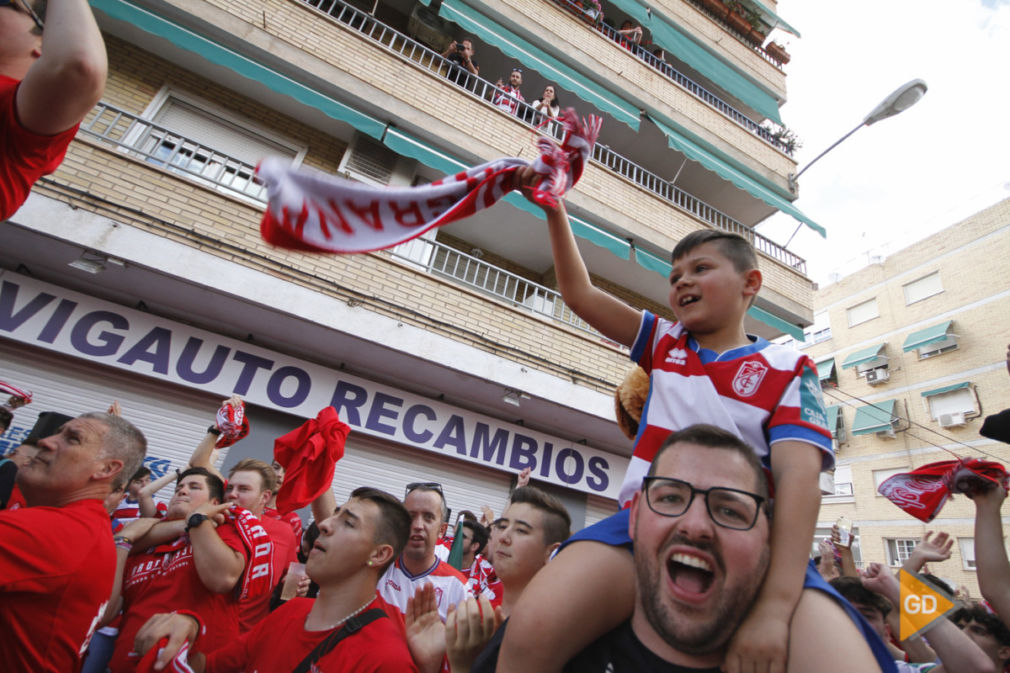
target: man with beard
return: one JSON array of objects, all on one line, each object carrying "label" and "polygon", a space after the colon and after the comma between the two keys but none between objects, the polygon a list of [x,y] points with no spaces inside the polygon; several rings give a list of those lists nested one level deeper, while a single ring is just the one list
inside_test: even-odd
[{"label": "man with beard", "polygon": [[[729,642],[753,602],[767,570],[770,548],[770,529],[767,479],[753,451],[734,435],[713,426],[695,425],[671,435],[654,459],[649,474],[631,504],[629,531],[633,540],[636,571],[636,600],[632,618],[588,647],[566,665],[566,673],[655,671],[677,673],[719,672]],[[854,611],[847,610],[826,585],[805,589],[791,621],[789,671],[893,671],[893,659],[887,668],[887,652],[875,658],[877,636],[862,633]],[[804,651],[820,653],[815,661],[799,655],[795,643],[805,643]]]}]

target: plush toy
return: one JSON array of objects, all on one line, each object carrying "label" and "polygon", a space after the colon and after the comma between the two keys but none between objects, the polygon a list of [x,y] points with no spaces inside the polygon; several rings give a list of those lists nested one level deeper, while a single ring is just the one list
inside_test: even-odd
[{"label": "plush toy", "polygon": [[642,368],[636,365],[626,374],[624,379],[615,390],[615,413],[618,424],[623,433],[632,441],[636,437],[645,402],[648,396],[650,384],[649,376]]}]

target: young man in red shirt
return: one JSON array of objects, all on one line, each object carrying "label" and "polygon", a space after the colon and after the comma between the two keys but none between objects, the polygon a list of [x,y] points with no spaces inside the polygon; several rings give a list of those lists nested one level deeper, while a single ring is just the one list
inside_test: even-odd
[{"label": "young man in red shirt", "polygon": [[87,0],[48,0],[48,13],[46,0],[0,0],[0,221],[8,219],[25,201],[33,184],[40,176],[53,172],[60,164],[80,122],[99,100],[104,90],[107,71],[107,60],[104,43]]},{"label": "young man in red shirt", "polygon": [[27,502],[27,507],[0,512],[0,654],[5,672],[75,672],[112,591],[116,562],[108,513],[103,506],[103,500],[141,466],[147,446],[142,434],[126,420],[103,413],[88,413],[64,423],[56,434],[38,441],[36,455],[18,470],[18,485]]},{"label": "young man in red shirt", "polygon": [[204,639],[208,647],[219,647],[234,640],[238,634],[239,600],[270,589],[269,585],[257,580],[269,574],[269,559],[260,558],[261,550],[269,553],[268,536],[249,513],[224,501],[222,481],[204,468],[191,468],[180,474],[175,493],[168,506],[167,520],[156,524],[136,540],[117,538],[119,562],[125,564],[122,576],[122,619],[119,636],[109,667],[113,673],[125,673],[135,670],[138,660],[132,651],[135,634],[151,615],[168,610],[192,610],[205,615],[208,626]]},{"label": "young man in red shirt", "polygon": [[[317,599],[295,598],[284,604],[247,633],[214,652],[199,633],[204,615],[163,614],[154,616],[137,635],[137,648],[155,659],[155,670],[168,670],[166,664],[177,654],[185,641],[191,643],[188,664],[198,673],[310,670],[325,673],[417,673],[407,648],[401,627],[390,615],[399,618],[399,612],[376,595],[377,579],[406,546],[411,520],[405,508],[393,496],[371,488],[356,488],[347,503],[319,525],[320,533],[305,567],[310,578],[321,586]],[[325,640],[335,644],[326,651],[317,650]]]}]

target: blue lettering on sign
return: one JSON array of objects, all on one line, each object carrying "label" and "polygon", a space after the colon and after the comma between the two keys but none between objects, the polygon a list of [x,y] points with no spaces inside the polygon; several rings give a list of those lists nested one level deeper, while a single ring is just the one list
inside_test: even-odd
[{"label": "blue lettering on sign", "polygon": [[251,354],[244,351],[236,351],[233,355],[233,360],[245,364],[237,380],[233,389],[233,393],[240,395],[246,395],[254,379],[258,369],[264,369],[268,371],[274,367],[274,361]]},{"label": "blue lettering on sign", "polygon": [[[266,389],[268,399],[274,404],[283,408],[291,408],[296,407],[303,403],[310,393],[311,387],[311,379],[308,373],[300,368],[292,366],[283,366],[273,373],[268,381]],[[295,392],[287,398],[281,394],[281,387],[287,378],[293,378],[298,382]]]},{"label": "blue lettering on sign", "polygon": [[537,443],[535,439],[518,433],[516,433],[513,438],[509,467],[513,470],[521,471],[527,467],[536,468],[536,459]]},{"label": "blue lettering on sign", "polygon": [[77,303],[63,298],[59,303],[42,330],[39,334],[38,340],[44,343],[53,343],[62,330],[73,311],[78,305]]},{"label": "blue lettering on sign", "polygon": [[0,439],[0,456],[4,456],[21,445],[30,432],[31,428],[27,427],[17,426],[12,424]]},{"label": "blue lettering on sign", "polygon": [[376,392],[368,416],[365,427],[371,430],[392,436],[396,434],[397,426],[383,423],[383,419],[390,419],[395,421],[398,417],[398,411],[390,407],[400,408],[403,404],[403,400],[380,392]]},{"label": "blue lettering on sign", "polygon": [[550,442],[545,442],[544,449],[544,454],[539,473],[543,477],[547,477],[550,471],[552,455],[553,455],[553,444]]},{"label": "blue lettering on sign", "polygon": [[593,476],[587,476],[587,485],[594,490],[601,492],[606,491],[609,486],[609,478],[607,472],[609,469],[609,464],[606,459],[599,456],[592,456],[588,462],[588,470]]},{"label": "blue lettering on sign", "polygon": [[144,460],[144,465],[149,468],[156,479],[165,476],[172,465],[168,459],[157,458],[152,456],[147,456]]},{"label": "blue lettering on sign", "polygon": [[438,419],[433,409],[428,406],[420,404],[416,404],[407,409],[403,418],[403,432],[407,439],[418,444],[424,444],[430,441],[434,435],[431,431],[426,429],[420,432],[416,429],[415,420],[417,416],[422,415],[432,422]]},{"label": "blue lettering on sign", "polygon": [[75,325],[71,333],[71,345],[82,354],[98,357],[115,355],[124,340],[123,336],[106,331],[102,331],[96,335],[97,342],[93,343],[88,340],[89,333],[93,327],[102,322],[108,322],[114,329],[125,330],[129,329],[129,323],[126,318],[118,314],[107,311],[93,311],[84,315]]},{"label": "blue lettering on sign", "polygon": [[368,395],[367,390],[362,387],[340,380],[337,384],[330,404],[337,412],[340,418],[344,420],[349,426],[362,427],[360,408],[366,403]]},{"label": "blue lettering on sign", "polygon": [[449,445],[453,446],[459,455],[466,456],[467,452],[464,424],[463,418],[457,414],[453,414],[434,443],[434,448],[441,449]]},{"label": "blue lettering on sign", "polygon": [[[555,470],[559,478],[564,482],[568,484],[574,484],[581,480],[584,469],[584,463],[583,458],[580,453],[571,448],[564,448],[558,452]],[[565,466],[568,458],[574,459],[574,469],[570,474],[566,472]]]},{"label": "blue lettering on sign", "polygon": [[176,373],[184,380],[194,384],[206,384],[217,378],[220,374],[231,349],[223,345],[218,345],[215,349],[210,361],[202,372],[195,372],[194,367],[195,359],[204,344],[203,340],[196,337],[189,337],[176,364]]},{"label": "blue lettering on sign", "polygon": [[171,348],[171,332],[164,328],[156,327],[143,337],[122,356],[117,361],[130,366],[138,361],[150,362],[155,372],[166,375],[168,374]]},{"label": "blue lettering on sign", "polygon": [[13,331],[37,314],[57,297],[46,293],[41,293],[36,296],[25,306],[16,312],[14,309],[20,285],[4,280],[0,286],[0,329],[7,331]]},{"label": "blue lettering on sign", "polygon": [[503,465],[505,460],[505,452],[508,442],[508,430],[498,428],[495,432],[493,438],[489,437],[491,428],[485,423],[476,423],[470,454],[471,458],[479,458],[488,463],[493,461],[499,465]]}]

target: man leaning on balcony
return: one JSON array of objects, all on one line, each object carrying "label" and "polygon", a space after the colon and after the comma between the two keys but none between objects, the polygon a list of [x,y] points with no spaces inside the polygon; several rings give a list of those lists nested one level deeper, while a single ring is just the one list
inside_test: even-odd
[{"label": "man leaning on balcony", "polygon": [[80,122],[99,100],[104,90],[107,71],[107,55],[98,26],[86,0],[0,0],[0,221],[8,219],[25,201],[33,184],[42,176],[52,172],[59,166]]}]

